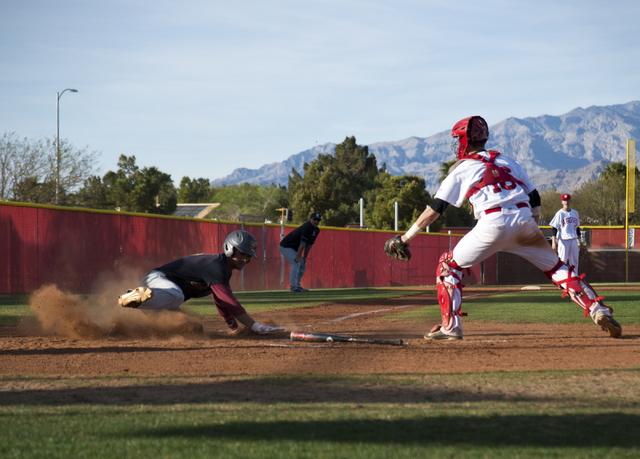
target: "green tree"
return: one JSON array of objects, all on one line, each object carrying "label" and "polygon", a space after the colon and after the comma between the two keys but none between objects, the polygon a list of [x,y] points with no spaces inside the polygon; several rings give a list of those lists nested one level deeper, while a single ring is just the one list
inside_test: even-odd
[{"label": "green tree", "polygon": [[[627,167],[625,163],[621,162],[610,162],[603,170],[600,175],[603,177],[611,177],[624,178],[626,181],[626,175]],[[636,170],[637,173],[637,167]]]},{"label": "green tree", "polygon": [[211,203],[214,192],[215,194],[215,190],[211,185],[210,180],[205,178],[191,179],[186,176],[182,178],[178,191],[178,203]]},{"label": "green tree", "polygon": [[[60,139],[59,154],[54,140],[49,139],[39,140],[19,139],[15,133],[5,133],[0,139],[0,200],[6,200],[50,204],[69,205],[68,199],[82,184],[91,174],[95,166],[99,153],[77,148],[64,139]],[[59,178],[58,194],[56,184]]]},{"label": "green tree", "polygon": [[[625,225],[626,189],[626,164],[619,162],[611,162],[601,173],[598,178],[585,183],[572,194],[572,206],[579,212],[582,225]],[[640,212],[636,211],[629,216],[631,224],[637,224],[640,220]],[[640,190],[636,186],[635,199],[637,209],[640,196]],[[640,177],[640,173],[636,167],[636,183]]]},{"label": "green tree", "polygon": [[[475,218],[473,214],[473,210],[469,200],[465,198],[461,206],[457,209],[455,206],[449,205],[445,210],[441,217],[433,224],[429,231],[439,231],[441,227],[473,227],[475,224]],[[457,158],[452,160],[443,162],[439,170],[440,174],[440,183],[448,176],[451,166],[457,162]]]},{"label": "green tree", "polygon": [[51,181],[39,182],[37,177],[25,177],[25,178],[14,184],[12,191],[14,201],[30,203],[51,204],[55,204],[56,186],[55,181]]},{"label": "green tree", "polygon": [[283,188],[272,183],[268,185],[262,184],[256,185],[245,183],[241,184],[231,185],[217,188],[213,197],[213,201],[221,204],[211,211],[208,217],[232,221],[238,221],[242,215],[244,221],[262,221],[267,220],[276,221],[280,214],[276,209],[280,207],[285,196],[285,192]]},{"label": "green tree", "polygon": [[541,226],[548,226],[551,221],[557,212],[561,207],[561,193],[557,191],[553,186],[540,192],[541,205],[539,222],[537,223]]},{"label": "green tree", "polygon": [[155,167],[146,167],[141,170],[142,179],[137,185],[136,190],[138,201],[143,212],[170,215],[177,209],[177,193],[172,181],[170,175],[160,171]]},{"label": "green tree", "polygon": [[440,182],[441,182],[448,176],[450,168],[458,161],[454,158],[453,160],[442,162],[439,170],[440,176]]},{"label": "green tree", "polygon": [[394,229],[395,219],[395,202],[398,202],[398,231],[407,231],[432,200],[431,196],[426,189],[425,179],[414,175],[393,176],[388,173],[380,173],[377,180],[381,185],[377,192],[370,218],[367,220],[373,228],[389,230]]},{"label": "green tree", "polygon": [[100,177],[94,175],[85,180],[84,186],[72,197],[72,205],[76,207],[83,207],[95,209],[114,209],[116,206],[115,202],[108,201],[107,196],[107,190]]},{"label": "green tree", "polygon": [[346,138],[341,144],[335,146],[335,155],[325,155],[321,154],[309,164],[305,163],[303,167],[305,173],[303,178],[294,168],[289,179],[289,198],[294,217],[294,222],[299,223],[306,221],[311,212],[317,211],[323,214],[323,225],[334,226],[342,226],[359,218],[359,200],[367,191],[376,188],[376,178],[379,172],[374,154],[369,154],[368,146],[360,146],[356,144],[356,140],[354,136]]},{"label": "green tree", "polygon": [[[83,183],[90,175],[93,171],[100,153],[88,151],[88,146],[82,149],[78,149],[71,144],[65,139],[60,139],[59,152],[59,159],[56,152],[55,141],[47,139],[45,142],[45,148],[48,153],[48,173],[44,181],[56,182],[58,163],[59,161],[59,205],[70,205],[67,201],[67,196],[78,190]],[[54,198],[51,202],[55,202]]]},{"label": "green tree", "polygon": [[[442,228],[450,228],[457,227],[466,228],[473,227],[476,222],[471,205],[467,199],[465,199],[459,209],[451,205],[447,207],[441,217],[439,218]],[[435,224],[431,230],[435,232]]]},{"label": "green tree", "polygon": [[177,206],[177,194],[170,175],[160,171],[155,167],[145,167],[141,169],[137,166],[135,156],[128,157],[121,154],[118,163],[118,171],[108,171],[101,180],[96,175],[85,180],[84,186],[75,196],[75,204],[79,206],[96,206],[97,208],[118,209],[123,211],[162,214],[168,215],[173,213]]}]

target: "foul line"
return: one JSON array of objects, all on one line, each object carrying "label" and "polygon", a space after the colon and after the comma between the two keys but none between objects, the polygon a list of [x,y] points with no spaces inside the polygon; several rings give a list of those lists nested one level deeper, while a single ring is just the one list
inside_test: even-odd
[{"label": "foul line", "polygon": [[401,306],[390,308],[383,309],[352,314],[334,319],[329,321],[321,322],[321,324],[331,323],[340,321],[344,320],[363,315],[395,310],[395,309],[408,308],[406,307],[421,306],[418,304],[409,305]]},{"label": "foul line", "polygon": [[[276,347],[295,348],[320,348],[329,347],[326,345],[294,345],[280,344],[266,343],[263,345],[268,346]],[[290,341],[292,340],[287,340]]]},{"label": "foul line", "polygon": [[[340,317],[329,321],[321,322],[321,324],[333,323],[363,315],[371,314],[405,308],[417,306],[434,306],[427,304],[422,305],[418,304],[414,304],[412,305],[398,306],[396,307],[377,310],[350,314],[346,316]],[[474,294],[472,295],[463,296],[462,299],[470,298],[475,296],[479,296],[481,294]],[[494,293],[497,294],[505,292],[509,290],[504,290]]]}]

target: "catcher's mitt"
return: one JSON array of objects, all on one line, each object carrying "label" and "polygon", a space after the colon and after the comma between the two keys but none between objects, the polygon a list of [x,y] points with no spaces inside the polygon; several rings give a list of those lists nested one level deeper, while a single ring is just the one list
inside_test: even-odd
[{"label": "catcher's mitt", "polygon": [[580,259],[584,259],[588,258],[589,252],[585,244],[580,244],[579,249],[579,257]]},{"label": "catcher's mitt", "polygon": [[411,258],[411,253],[409,249],[407,244],[403,243],[400,235],[397,235],[386,241],[384,248],[385,253],[391,258],[396,259],[403,262],[408,262]]}]

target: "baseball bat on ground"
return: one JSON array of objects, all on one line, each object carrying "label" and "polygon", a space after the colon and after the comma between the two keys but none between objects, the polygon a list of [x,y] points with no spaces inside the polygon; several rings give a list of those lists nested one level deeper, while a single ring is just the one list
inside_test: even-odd
[{"label": "baseball bat on ground", "polygon": [[291,340],[313,341],[318,342],[354,342],[374,344],[381,344],[401,346],[403,345],[403,340],[383,340],[363,338],[359,338],[342,335],[324,333],[308,332],[299,332],[293,331],[290,336]]}]

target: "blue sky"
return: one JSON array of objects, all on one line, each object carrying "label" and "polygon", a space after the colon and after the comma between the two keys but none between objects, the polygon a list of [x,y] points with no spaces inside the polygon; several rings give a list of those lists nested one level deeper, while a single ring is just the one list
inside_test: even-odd
[{"label": "blue sky", "polygon": [[478,113],[492,125],[506,118],[563,114],[577,107],[620,104],[640,99],[640,1],[500,1],[403,1],[252,1],[138,0],[58,1],[3,0],[0,4],[0,135],[9,131],[28,138],[56,137],[56,92],[75,87],[79,93],[66,92],[60,99],[60,136],[77,146],[101,152],[99,175],[115,169],[119,155],[136,156],[138,166],[154,166],[171,175],[177,187],[183,176],[217,179],[240,167],[253,168],[279,161],[314,146],[355,136],[359,145],[400,140],[411,136],[426,137],[450,128],[457,120]]}]

